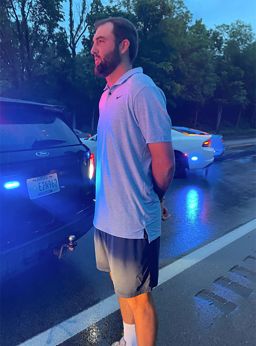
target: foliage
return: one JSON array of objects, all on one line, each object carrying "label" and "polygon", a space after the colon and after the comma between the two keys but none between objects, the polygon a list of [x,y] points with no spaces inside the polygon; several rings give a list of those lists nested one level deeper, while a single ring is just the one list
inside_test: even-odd
[{"label": "foliage", "polygon": [[60,58],[57,54],[57,48],[63,38],[60,34],[56,35],[55,31],[58,26],[58,22],[62,19],[62,14],[60,10],[60,0],[4,0],[0,5],[1,20],[0,45],[1,80],[4,80],[9,87],[17,91],[20,89],[30,90],[31,84],[38,77],[43,75],[49,61]]},{"label": "foliage", "polygon": [[192,24],[192,16],[182,0],[113,0],[108,3],[100,0],[87,1],[69,0],[0,0],[0,94],[6,96],[23,98],[65,105],[70,113],[76,118],[77,126],[88,127],[97,117],[97,104],[105,81],[96,78],[93,73],[93,63],[90,53],[91,42],[94,31],[94,24],[96,20],[110,16],[124,16],[132,21],[138,29],[140,44],[139,55],[134,65],[141,66],[165,92],[170,112],[176,123],[211,126],[218,131],[224,120],[239,126],[245,122],[256,128],[256,41],[250,25],[237,21],[229,25],[224,24],[212,30],[207,29],[201,19]]}]

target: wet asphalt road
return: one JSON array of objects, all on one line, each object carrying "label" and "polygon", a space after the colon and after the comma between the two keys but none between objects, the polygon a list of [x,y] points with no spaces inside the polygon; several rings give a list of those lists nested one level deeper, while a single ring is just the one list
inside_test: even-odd
[{"label": "wet asphalt road", "polygon": [[[171,215],[169,219],[163,223],[161,245],[160,265],[163,266],[215,239],[255,217],[256,195],[256,181],[255,177],[256,169],[256,146],[248,146],[234,148],[226,151],[224,157],[214,163],[209,169],[207,178],[203,171],[191,174],[186,180],[174,180],[173,184],[167,194],[166,203]],[[86,236],[81,239],[77,249],[73,254],[67,254],[60,262],[56,260],[46,262],[1,285],[0,344],[6,346],[15,345],[57,324],[113,294],[112,286],[107,274],[98,272],[95,268],[95,261],[93,247],[93,235],[90,231]]]}]

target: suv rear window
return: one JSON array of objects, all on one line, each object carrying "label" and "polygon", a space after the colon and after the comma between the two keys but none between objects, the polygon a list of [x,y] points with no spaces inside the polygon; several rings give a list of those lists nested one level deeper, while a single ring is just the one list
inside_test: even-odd
[{"label": "suv rear window", "polygon": [[50,107],[18,103],[4,102],[0,104],[0,152],[10,151],[36,149],[43,149],[53,147],[72,145],[76,145],[80,143],[77,137],[64,121],[60,119],[61,112]]}]

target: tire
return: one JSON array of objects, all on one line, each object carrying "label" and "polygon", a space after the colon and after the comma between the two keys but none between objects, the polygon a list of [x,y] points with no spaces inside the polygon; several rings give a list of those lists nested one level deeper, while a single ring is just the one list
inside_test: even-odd
[{"label": "tire", "polygon": [[179,178],[183,179],[187,177],[187,166],[188,168],[187,158],[180,152],[175,151],[175,165],[176,167],[175,171],[174,178]]}]

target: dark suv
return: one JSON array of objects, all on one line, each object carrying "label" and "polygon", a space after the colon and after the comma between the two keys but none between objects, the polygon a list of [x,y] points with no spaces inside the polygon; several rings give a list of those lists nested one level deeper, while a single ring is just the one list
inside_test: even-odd
[{"label": "dark suv", "polygon": [[92,226],[95,193],[93,156],[63,119],[65,115],[58,107],[25,101],[4,98],[0,98],[0,248],[1,278],[22,270],[26,266],[34,263],[44,255],[60,247],[68,241],[69,236],[73,235],[78,238],[85,234]]}]

